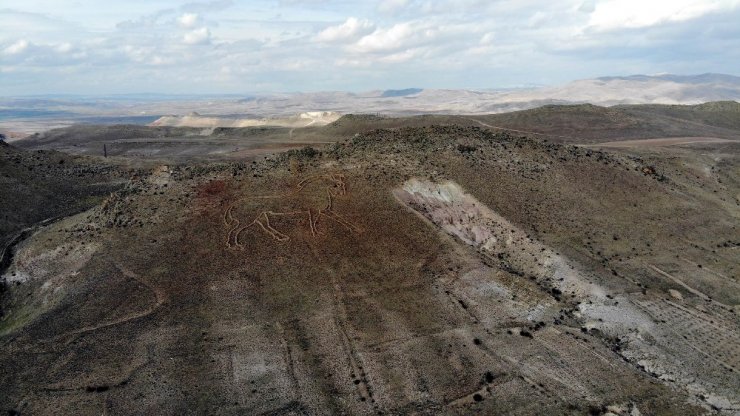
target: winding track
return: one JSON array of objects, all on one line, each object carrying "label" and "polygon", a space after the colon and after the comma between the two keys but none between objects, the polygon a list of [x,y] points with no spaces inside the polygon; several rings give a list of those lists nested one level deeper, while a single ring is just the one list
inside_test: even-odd
[{"label": "winding track", "polygon": [[106,322],[100,324],[83,327],[62,335],[77,335],[94,331],[109,327],[118,325],[148,316],[158,309],[166,301],[166,294],[162,289],[155,286],[143,279],[137,274],[118,263],[114,263],[116,268],[127,277],[135,281],[146,288],[151,291],[155,298],[154,304],[141,311],[112,321]]},{"label": "winding track", "polygon": [[472,118],[466,118],[469,120],[477,123],[485,127],[493,129],[508,131],[529,135],[543,136],[548,137],[553,137],[562,138],[570,140],[583,140],[575,137],[559,135],[546,133],[542,133],[530,131],[514,129],[505,127],[492,125],[476,119]]}]

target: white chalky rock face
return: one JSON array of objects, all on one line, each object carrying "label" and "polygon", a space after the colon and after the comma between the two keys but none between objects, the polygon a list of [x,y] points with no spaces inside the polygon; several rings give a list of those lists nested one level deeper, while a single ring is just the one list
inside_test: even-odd
[{"label": "white chalky rock face", "polygon": [[579,270],[578,266],[540,242],[528,237],[526,233],[466,192],[456,183],[449,181],[438,183],[410,178],[395,193],[399,200],[446,232],[483,253],[495,257],[503,256],[511,267],[527,276],[533,276],[539,280],[546,280],[551,287],[556,288],[565,296],[581,302],[576,312],[588,328],[597,328],[613,336],[618,336],[626,331],[651,331],[655,329],[653,321],[623,296],[608,298],[605,289]]},{"label": "white chalky rock face", "polygon": [[337,120],[341,117],[341,113],[331,112],[320,112],[312,111],[298,114],[293,116],[269,118],[243,118],[212,116],[203,116],[197,113],[192,113],[188,115],[182,116],[171,115],[162,117],[150,124],[152,126],[165,126],[184,127],[207,128],[212,129],[220,127],[235,128],[267,126],[277,126],[297,128],[312,126],[324,126]]},{"label": "white chalky rock face", "polygon": [[340,116],[341,114],[334,112],[311,111],[305,112],[300,114],[299,117],[303,119],[317,120],[322,121],[330,121],[328,122],[336,121]]},{"label": "white chalky rock face", "polygon": [[478,248],[490,250],[497,241],[492,232],[492,228],[486,226],[485,221],[493,217],[493,212],[486,209],[487,213],[481,210],[481,206],[472,196],[468,195],[456,184],[450,181],[440,184],[429,182],[422,182],[416,179],[412,179],[403,184],[403,190],[407,192],[409,196],[408,201],[422,214],[449,233],[459,238],[466,243]]},{"label": "white chalky rock face", "polygon": [[[466,192],[456,183],[449,181],[439,183],[411,178],[393,192],[396,198],[403,204],[445,232],[493,259],[500,259],[525,279],[533,277],[560,291],[559,297],[577,303],[574,313],[586,330],[596,329],[611,337],[619,337],[624,343],[619,353],[627,359],[669,381],[679,382],[695,395],[701,395],[721,409],[740,410],[740,405],[727,392],[711,395],[712,383],[696,382],[697,374],[694,370],[688,371],[683,364],[687,360],[695,359],[695,352],[689,350],[689,355],[676,356],[671,335],[659,326],[646,310],[668,307],[671,302],[659,301],[647,302],[631,299],[623,294],[608,294],[607,290],[597,282],[604,280],[582,271],[580,266],[541,243]],[[504,288],[497,288],[491,276],[478,276],[468,290],[469,297],[475,297],[476,292],[496,294],[506,299],[510,293]],[[533,306],[528,312],[529,321],[544,320],[549,308],[559,308],[558,302],[545,302]],[[669,294],[675,299],[682,295],[678,292]],[[469,273],[460,277],[465,281]]]},{"label": "white chalky rock face", "polygon": [[404,183],[395,193],[398,199],[449,234],[485,253],[494,256],[503,255],[520,271],[541,278],[550,278],[554,286],[563,292],[593,299],[606,299],[602,288],[587,281],[569,264],[567,260],[539,242],[528,237],[526,233],[466,192],[457,184],[451,181],[436,183],[412,178]]},{"label": "white chalky rock face", "polygon": [[83,245],[69,245],[40,252],[32,251],[25,248],[19,251],[12,265],[4,277],[9,283],[23,283],[35,280],[45,281],[49,279],[60,281],[69,276],[73,275],[87,263],[101,245],[94,243]]}]

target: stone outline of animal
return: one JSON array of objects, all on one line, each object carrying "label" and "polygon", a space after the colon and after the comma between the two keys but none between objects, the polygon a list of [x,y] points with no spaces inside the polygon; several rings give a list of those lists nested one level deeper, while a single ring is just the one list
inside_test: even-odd
[{"label": "stone outline of animal", "polygon": [[[226,241],[227,248],[234,249],[244,249],[244,244],[239,242],[239,237],[244,231],[256,225],[275,240],[279,242],[286,242],[291,239],[288,235],[274,227],[270,222],[271,217],[307,215],[312,236],[316,237],[319,233],[318,228],[319,221],[323,218],[332,220],[345,228],[352,233],[357,234],[361,233],[361,229],[353,223],[335,211],[334,206],[336,198],[347,195],[347,188],[345,175],[338,173],[312,175],[300,181],[293,193],[300,192],[311,183],[317,180],[329,179],[330,183],[326,188],[326,206],[315,212],[311,209],[285,212],[263,211],[250,223],[242,225],[241,221],[233,215],[234,208],[238,202],[231,204],[224,213],[224,224],[228,230]],[[281,197],[279,195],[260,198],[270,198]]]}]

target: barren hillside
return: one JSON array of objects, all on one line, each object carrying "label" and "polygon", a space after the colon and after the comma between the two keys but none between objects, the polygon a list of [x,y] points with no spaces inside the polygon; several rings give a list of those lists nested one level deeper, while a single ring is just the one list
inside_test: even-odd
[{"label": "barren hillside", "polygon": [[14,260],[2,277],[8,284],[0,330],[0,408],[32,414],[60,413],[377,414],[703,414],[711,410],[731,414],[740,411],[738,291],[739,146],[736,142],[607,151],[557,144],[477,127],[448,125],[371,130],[322,146],[295,150],[259,161],[159,166],[136,176],[94,208],[43,228],[19,245]]}]

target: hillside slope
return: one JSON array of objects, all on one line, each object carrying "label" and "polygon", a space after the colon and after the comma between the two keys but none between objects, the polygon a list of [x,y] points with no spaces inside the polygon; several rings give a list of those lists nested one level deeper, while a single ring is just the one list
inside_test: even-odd
[{"label": "hillside slope", "polygon": [[740,139],[740,104],[733,102],[718,102],[693,106],[639,105],[608,107],[601,107],[588,104],[547,106],[518,112],[470,117],[484,123],[505,128],[540,133],[556,141],[574,143],[592,143],[622,139],[635,139],[690,136]]},{"label": "hillside slope", "polygon": [[87,209],[100,202],[101,197],[111,192],[116,186],[116,182],[121,182],[122,173],[112,166],[74,156],[52,151],[27,152],[0,141],[0,214],[0,253],[14,235],[20,230],[43,220],[67,216],[78,211]]},{"label": "hillside slope", "polygon": [[625,106],[620,108],[629,113],[640,114],[646,117],[653,115],[660,115],[707,125],[712,126],[736,130],[740,130],[740,103],[736,101],[719,101],[687,106],[675,105],[659,105]]},{"label": "hillside slope", "polygon": [[734,142],[696,151],[682,148],[659,153],[613,153],[520,138],[475,127],[436,126],[374,130],[319,148],[305,148],[257,162],[176,166],[139,175],[95,208],[47,227],[25,242],[4,278],[13,284],[2,302],[8,312],[0,324],[0,408],[26,413],[371,414],[703,414],[711,410],[731,414],[740,411],[740,380],[737,264],[740,149]]}]

